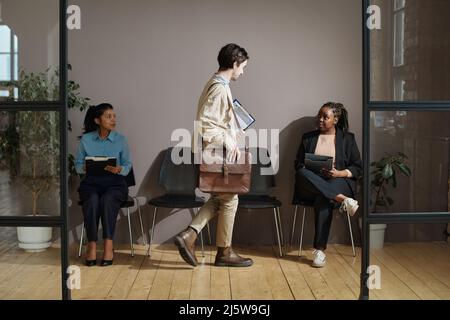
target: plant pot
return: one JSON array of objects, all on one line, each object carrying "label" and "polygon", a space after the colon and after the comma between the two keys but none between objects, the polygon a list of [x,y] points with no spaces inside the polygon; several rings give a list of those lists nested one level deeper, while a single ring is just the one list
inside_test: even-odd
[{"label": "plant pot", "polygon": [[18,242],[19,240],[18,246],[28,252],[41,252],[46,250],[51,245],[52,233],[52,227],[17,227]]},{"label": "plant pot", "polygon": [[385,232],[387,225],[385,224],[374,224],[370,225],[370,248],[373,249],[382,249],[384,245],[384,240]]},{"label": "plant pot", "polygon": [[[385,232],[387,225],[385,224],[371,224],[370,227],[370,249],[382,249],[384,245],[384,240]],[[359,225],[361,231],[362,229],[362,220],[363,219],[359,218]]]}]

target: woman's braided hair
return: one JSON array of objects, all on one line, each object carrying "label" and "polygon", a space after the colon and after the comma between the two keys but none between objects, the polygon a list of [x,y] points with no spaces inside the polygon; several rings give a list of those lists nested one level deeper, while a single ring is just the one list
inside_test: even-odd
[{"label": "woman's braided hair", "polygon": [[345,108],[342,103],[328,102],[321,107],[327,107],[331,109],[333,113],[334,117],[338,119],[336,126],[345,132],[347,132],[349,128],[348,119],[348,112]]}]

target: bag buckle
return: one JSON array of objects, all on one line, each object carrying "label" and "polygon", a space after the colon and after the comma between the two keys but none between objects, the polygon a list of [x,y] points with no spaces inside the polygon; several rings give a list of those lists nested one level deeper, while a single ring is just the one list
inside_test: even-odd
[{"label": "bag buckle", "polygon": [[228,180],[229,170],[228,166],[225,163],[222,168],[223,169],[223,173],[224,179],[225,184],[228,184]]}]

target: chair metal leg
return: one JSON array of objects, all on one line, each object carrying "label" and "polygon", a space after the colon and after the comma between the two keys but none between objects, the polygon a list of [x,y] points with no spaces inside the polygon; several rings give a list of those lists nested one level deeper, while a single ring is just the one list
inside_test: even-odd
[{"label": "chair metal leg", "polygon": [[210,229],[209,222],[207,222],[207,228],[209,243],[209,245],[212,245],[212,241]]},{"label": "chair metal leg", "polygon": [[294,217],[293,218],[293,222],[291,232],[290,246],[291,245],[292,247],[294,235],[295,231],[296,221],[298,206],[297,204],[295,207]]},{"label": "chair metal leg", "polygon": [[202,257],[205,257],[204,247],[203,236],[203,231],[204,230],[200,231],[200,237],[202,252]]},{"label": "chair metal leg", "polygon": [[81,257],[82,248],[84,235],[84,221],[82,224],[81,230],[81,234],[79,248],[78,257]]},{"label": "chair metal leg", "polygon": [[277,239],[279,250],[280,257],[282,257],[282,252],[280,236],[280,231],[278,221],[277,210],[278,209],[274,208],[274,216],[275,224],[277,235]]},{"label": "chair metal leg", "polygon": [[134,257],[134,246],[132,236],[131,222],[130,215],[130,208],[127,208],[127,215],[129,231],[130,243],[131,252],[131,256]]},{"label": "chair metal leg", "polygon": [[[203,236],[203,230],[201,230],[199,234],[200,235],[200,239],[202,252],[202,257],[205,257],[204,247]],[[198,214],[198,208],[196,208],[195,211],[195,215]],[[194,211],[191,211],[192,216],[194,217]]]},{"label": "chair metal leg", "polygon": [[306,206],[304,206],[302,220],[301,229],[300,242],[299,247],[299,251],[298,256],[301,256],[302,246],[303,238],[304,228],[306,212]]},{"label": "chair metal leg", "polygon": [[352,248],[353,256],[356,257],[356,255],[354,243],[353,234],[351,224],[350,216],[347,212],[347,217],[349,228],[350,235],[351,239]]},{"label": "chair metal leg", "polygon": [[137,199],[138,198],[134,198],[136,199],[136,203],[137,205],[139,218],[141,231],[143,241],[144,245],[147,245],[147,238],[144,232],[143,223],[142,221],[141,208]]},{"label": "chair metal leg", "polygon": [[150,238],[150,242],[148,244],[147,256],[150,256],[151,247],[154,235],[155,223],[156,216],[157,212],[157,207],[154,208],[153,218],[152,227],[150,231],[149,232]]},{"label": "chair metal leg", "polygon": [[277,209],[277,215],[279,228],[280,232],[281,242],[281,246],[284,246],[284,238],[282,225],[281,218],[280,209],[279,207],[275,208]]}]

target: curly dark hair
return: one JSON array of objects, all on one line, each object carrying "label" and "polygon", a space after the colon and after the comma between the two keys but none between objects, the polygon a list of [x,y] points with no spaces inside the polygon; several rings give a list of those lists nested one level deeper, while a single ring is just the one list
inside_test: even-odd
[{"label": "curly dark hair", "polygon": [[238,66],[245,61],[249,59],[248,53],[245,49],[234,43],[230,43],[221,48],[217,59],[219,64],[219,69],[222,70],[232,69],[236,61]]}]

